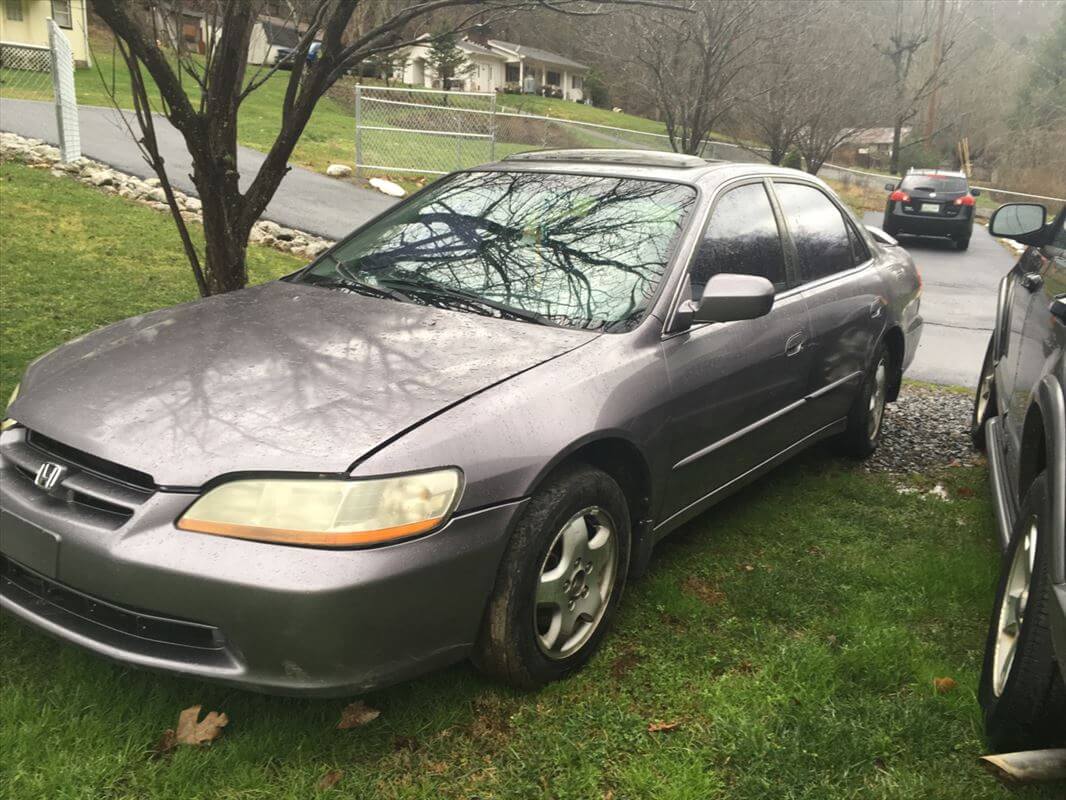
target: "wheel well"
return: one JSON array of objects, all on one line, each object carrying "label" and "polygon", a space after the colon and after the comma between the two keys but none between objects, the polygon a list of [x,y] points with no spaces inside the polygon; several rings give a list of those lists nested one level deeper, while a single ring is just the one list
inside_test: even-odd
[{"label": "wheel well", "polygon": [[640,535],[640,523],[648,517],[651,503],[651,484],[650,471],[643,456],[635,445],[621,438],[608,438],[589,442],[568,455],[562,463],[582,462],[598,468],[612,477],[619,485],[626,497],[634,536]]},{"label": "wheel well", "polygon": [[888,330],[884,337],[885,346],[891,359],[892,371],[886,397],[888,401],[896,400],[900,391],[902,380],[902,365],[905,349],[905,343],[901,328],[893,327]]},{"label": "wheel well", "polygon": [[1027,414],[1023,428],[1020,450],[1018,490],[1018,497],[1020,501],[1025,495],[1034,479],[1047,467],[1047,449],[1044,423],[1041,410],[1037,404],[1033,403]]}]

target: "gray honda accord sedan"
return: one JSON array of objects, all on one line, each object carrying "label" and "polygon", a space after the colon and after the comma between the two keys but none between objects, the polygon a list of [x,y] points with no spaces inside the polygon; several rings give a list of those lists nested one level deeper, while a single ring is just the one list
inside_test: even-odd
[{"label": "gray honda accord sedan", "polygon": [[279,693],[334,695],[360,692],[469,657],[485,672],[519,687],[535,687],[573,673],[597,650],[628,579],[646,566],[655,542],[730,493],[816,441],[832,438],[844,452],[863,458],[877,448],[885,402],[894,400],[921,335],[920,281],[910,257],[885,234],[864,228],[821,181],[801,172],[762,165],[708,163],[690,156],[627,151],[551,151],[520,156],[445,177],[366,224],[301,271],[274,282],[125,320],[76,339],[31,363],[9,408],[0,440],[0,599],[5,610],[49,633],[119,661]]}]

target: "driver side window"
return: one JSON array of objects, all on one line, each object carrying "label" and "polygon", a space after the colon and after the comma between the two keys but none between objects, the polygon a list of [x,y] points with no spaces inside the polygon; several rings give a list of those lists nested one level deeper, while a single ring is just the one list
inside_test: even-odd
[{"label": "driver side window", "polygon": [[699,299],[707,282],[713,275],[722,273],[754,275],[768,278],[779,291],[787,285],[783,247],[775,216],[762,182],[732,188],[718,200],[690,269],[690,277],[694,299]]}]

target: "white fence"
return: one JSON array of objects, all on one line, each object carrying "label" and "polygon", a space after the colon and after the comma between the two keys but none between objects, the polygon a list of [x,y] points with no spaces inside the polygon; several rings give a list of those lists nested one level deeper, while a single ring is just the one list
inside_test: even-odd
[{"label": "white fence", "polygon": [[[81,156],[76,94],[75,89],[73,54],[67,38],[53,20],[48,19],[49,47],[0,41],[0,100],[3,104],[5,114],[16,113],[18,100],[54,101],[57,126],[57,140],[64,161],[73,161]],[[4,122],[0,118],[0,129]]]}]

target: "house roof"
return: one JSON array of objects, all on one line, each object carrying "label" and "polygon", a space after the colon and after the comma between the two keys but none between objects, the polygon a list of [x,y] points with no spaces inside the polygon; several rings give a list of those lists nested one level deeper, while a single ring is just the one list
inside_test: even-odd
[{"label": "house roof", "polygon": [[[891,144],[893,140],[894,129],[891,127],[879,127],[860,130],[848,137],[847,143],[853,145],[861,146],[885,144]],[[908,126],[901,128],[901,137],[906,138],[912,129]]]},{"label": "house roof", "polygon": [[[295,48],[298,44],[305,29],[305,26],[296,27],[291,19],[285,19],[267,16],[261,16],[258,21],[262,26],[268,44],[286,48]],[[317,34],[316,39],[321,38]]]},{"label": "house roof", "polygon": [[490,46],[506,53],[522,59],[531,59],[575,70],[589,70],[588,66],[549,51],[499,40],[487,40]]},{"label": "house roof", "polygon": [[477,55],[491,57],[503,60],[506,60],[506,56],[490,48],[467,39],[457,42],[458,47],[468,53],[473,55]]}]

